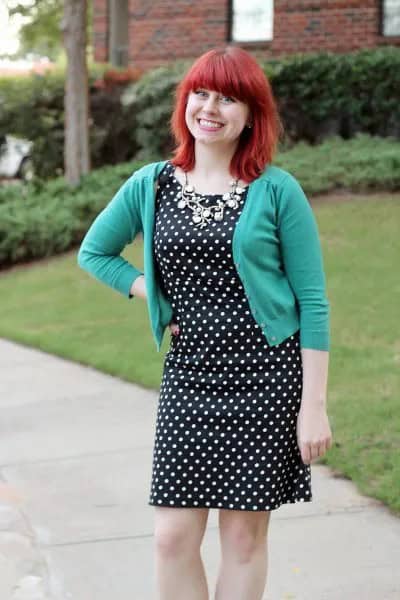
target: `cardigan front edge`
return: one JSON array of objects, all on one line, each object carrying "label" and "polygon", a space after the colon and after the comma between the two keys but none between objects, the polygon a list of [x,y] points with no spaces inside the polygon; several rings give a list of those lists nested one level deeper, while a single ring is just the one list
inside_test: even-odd
[{"label": "cardigan front edge", "polygon": [[[127,296],[133,298],[129,292],[133,281],[140,275],[144,275],[149,294],[147,300],[149,318],[158,353],[160,351],[165,331],[173,316],[171,304],[162,291],[155,279],[151,240],[147,237],[153,234],[155,203],[154,183],[167,161],[163,160],[145,165],[133,173],[95,220],[85,236],[78,254],[78,265],[97,278]],[[328,351],[330,346],[329,317],[329,304],[325,294],[325,284],[320,247],[316,244],[314,250],[318,253],[320,261],[317,266],[318,286],[318,297],[314,298],[316,308],[306,306],[306,311],[314,311],[318,318],[304,320],[305,327],[302,327],[301,308],[296,301],[296,310],[290,310],[273,318],[269,318],[267,323],[261,323],[253,306],[250,306],[255,320],[259,323],[270,346],[277,345],[300,329],[300,341],[301,347]],[[295,185],[295,193],[304,195],[296,179],[288,172],[270,164],[261,176],[249,184],[249,194],[257,188],[257,182],[264,181],[272,185],[275,195],[291,185]],[[133,240],[139,230],[147,240],[144,250],[144,273],[119,255],[125,245]],[[315,221],[311,209],[304,206],[302,197],[299,205],[309,221],[309,227],[314,228],[313,234],[315,239]],[[236,269],[246,292],[252,294],[243,269]],[[254,285],[262,286],[263,274],[259,272],[260,277],[253,278]],[[103,239],[107,231],[109,235],[112,229],[111,241]],[[121,234],[117,234],[122,221],[126,221]],[[234,255],[235,265],[238,258]],[[268,297],[268,289],[264,297]],[[274,200],[279,205],[276,196]],[[102,249],[102,242],[106,247]]]}]

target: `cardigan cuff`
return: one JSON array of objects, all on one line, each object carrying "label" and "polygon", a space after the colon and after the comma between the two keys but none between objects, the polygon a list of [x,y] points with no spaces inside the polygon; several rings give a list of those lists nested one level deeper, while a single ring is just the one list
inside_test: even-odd
[{"label": "cardigan cuff", "polygon": [[302,329],[300,331],[300,348],[306,348],[325,351],[329,351],[330,347],[330,335],[329,331],[325,330],[317,331],[309,331]]}]

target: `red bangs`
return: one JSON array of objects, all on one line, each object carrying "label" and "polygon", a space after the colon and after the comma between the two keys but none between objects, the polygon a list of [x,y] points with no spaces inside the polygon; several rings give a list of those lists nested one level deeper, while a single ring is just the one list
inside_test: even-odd
[{"label": "red bangs", "polygon": [[210,89],[235,98],[249,106],[253,127],[242,132],[235,154],[232,159],[230,169],[232,175],[248,182],[257,178],[272,160],[281,130],[281,126],[276,105],[269,82],[261,68],[251,54],[238,47],[233,46],[222,49],[214,49],[204,54],[194,63],[178,86],[176,92],[175,105],[171,120],[171,129],[177,144],[172,163],[186,171],[191,171],[195,165],[194,140],[186,124],[185,117],[187,99],[190,92],[198,88]]},{"label": "red bangs", "polygon": [[214,90],[225,95],[234,97],[241,101],[247,102],[249,97],[241,80],[235,65],[232,60],[229,60],[229,56],[225,58],[218,54],[213,54],[209,57],[208,53],[200,58],[198,62],[189,73],[185,81],[187,90],[190,91],[200,88]]}]

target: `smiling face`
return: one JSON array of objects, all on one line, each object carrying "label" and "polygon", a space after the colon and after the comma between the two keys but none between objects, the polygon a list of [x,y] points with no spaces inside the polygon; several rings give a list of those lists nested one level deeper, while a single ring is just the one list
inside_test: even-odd
[{"label": "smiling face", "polygon": [[199,88],[189,93],[186,109],[185,116],[186,123],[189,130],[197,142],[209,144],[218,144],[230,146],[236,145],[243,130],[248,122],[249,116],[249,109],[247,104],[229,96],[225,96],[219,92],[202,88]]}]

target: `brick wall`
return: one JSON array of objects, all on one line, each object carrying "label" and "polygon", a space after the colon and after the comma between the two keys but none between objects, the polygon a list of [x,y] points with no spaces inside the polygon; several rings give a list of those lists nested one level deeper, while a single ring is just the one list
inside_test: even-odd
[{"label": "brick wall", "polygon": [[[400,45],[400,37],[385,37],[380,34],[380,0],[274,0],[274,38],[271,42],[257,43],[240,43],[241,47],[254,51],[259,56],[276,56],[296,52],[309,52],[323,50],[342,52],[388,44]],[[226,43],[229,28],[228,17],[229,0],[204,0],[197,2],[190,0],[129,0],[129,61],[131,65],[146,69],[179,58],[195,58],[208,49]],[[108,57],[108,0],[94,0],[94,43],[96,60],[103,61]]]},{"label": "brick wall", "polygon": [[375,47],[386,40],[379,34],[380,28],[380,2],[376,0],[338,0],[334,1],[300,0],[277,0],[275,4],[275,20],[274,24],[276,35],[271,45],[271,50],[273,54],[296,52],[309,52],[321,50],[327,50],[337,52],[346,52],[360,48]]},{"label": "brick wall", "polygon": [[93,0],[93,37],[94,57],[97,62],[106,62],[108,59],[108,0]]}]

